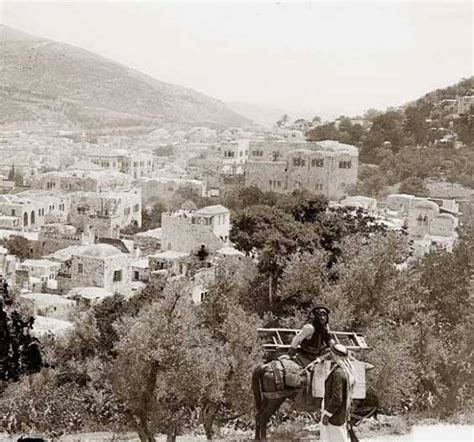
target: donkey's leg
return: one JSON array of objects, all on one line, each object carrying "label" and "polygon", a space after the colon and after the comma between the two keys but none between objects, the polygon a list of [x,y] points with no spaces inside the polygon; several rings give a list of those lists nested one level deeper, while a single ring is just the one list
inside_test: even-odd
[{"label": "donkey's leg", "polygon": [[269,421],[272,416],[280,407],[286,398],[280,398],[278,399],[267,400],[265,404],[262,408],[259,414],[258,418],[259,424],[258,422],[259,429],[258,440],[266,440],[267,436],[267,426]]}]

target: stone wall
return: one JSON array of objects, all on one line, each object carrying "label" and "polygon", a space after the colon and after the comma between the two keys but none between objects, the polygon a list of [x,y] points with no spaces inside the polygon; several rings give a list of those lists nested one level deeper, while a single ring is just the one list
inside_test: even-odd
[{"label": "stone wall", "polygon": [[411,238],[421,238],[430,233],[430,225],[432,221],[439,213],[439,207],[435,203],[428,201],[420,201],[412,204],[409,209],[408,218],[408,232]]},{"label": "stone wall", "polygon": [[96,236],[118,238],[120,229],[134,223],[141,227],[142,220],[141,211],[142,211],[141,192],[138,188],[132,191],[126,192],[102,193],[85,193],[79,192],[72,195],[71,212],[69,223],[84,231],[91,229],[96,232]]},{"label": "stone wall", "polygon": [[[104,257],[96,257],[77,255],[72,256],[69,263],[64,263],[62,268],[67,267],[70,278],[65,277],[59,278],[61,291],[65,293],[71,289],[77,287],[101,287],[113,293],[125,295],[129,295],[131,290],[131,260],[129,255],[125,254],[114,255],[116,256]],[[114,271],[121,271],[121,281],[114,281]],[[82,265],[82,270],[79,266]]]},{"label": "stone wall", "polygon": [[206,183],[203,181],[182,179],[160,178],[144,178],[136,181],[136,185],[142,189],[142,198],[144,203],[150,202],[154,199],[158,199],[165,202],[169,202],[173,200],[177,190],[185,188],[189,188],[199,196],[205,196],[206,188]]},{"label": "stone wall", "polygon": [[450,214],[439,214],[432,219],[429,230],[430,235],[446,237],[453,237],[455,234],[455,230],[458,225],[458,221],[456,217]]},{"label": "stone wall", "polygon": [[59,171],[55,171],[37,175],[32,178],[31,187],[35,189],[51,190],[99,192],[114,191],[125,189],[130,187],[131,183],[131,178],[125,174],[119,173],[112,173],[108,171],[102,172],[93,172],[73,171],[67,172]]},{"label": "stone wall", "polygon": [[203,244],[209,252],[214,252],[225,244],[216,236],[209,226],[197,224],[192,224],[191,218],[180,217],[170,214],[162,214],[162,233],[161,246],[163,251],[170,250],[187,253],[196,253]]},{"label": "stone wall", "polygon": [[312,192],[323,194],[331,200],[338,200],[346,196],[357,185],[358,163],[357,155],[345,152],[314,151],[306,149],[298,149],[287,153],[286,161],[249,161],[246,166],[246,186],[255,186],[264,191],[274,191],[280,193],[292,192],[297,189],[306,189]]}]

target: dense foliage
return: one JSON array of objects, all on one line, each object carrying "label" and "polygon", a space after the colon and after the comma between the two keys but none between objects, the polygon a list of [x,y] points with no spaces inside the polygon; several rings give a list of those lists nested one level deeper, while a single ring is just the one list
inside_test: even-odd
[{"label": "dense foliage", "polygon": [[359,178],[360,182],[358,191],[368,195],[379,196],[385,187],[404,182],[408,179],[422,179],[430,177],[443,179],[474,187],[474,112],[472,108],[468,111],[457,116],[441,101],[471,94],[474,87],[474,78],[464,79],[454,86],[435,91],[406,106],[384,112],[370,111],[363,116],[367,126],[363,126],[355,120],[342,116],[335,122],[316,126],[307,133],[308,140],[313,141],[332,139],[357,146],[360,150],[360,159],[362,163],[379,166]]}]

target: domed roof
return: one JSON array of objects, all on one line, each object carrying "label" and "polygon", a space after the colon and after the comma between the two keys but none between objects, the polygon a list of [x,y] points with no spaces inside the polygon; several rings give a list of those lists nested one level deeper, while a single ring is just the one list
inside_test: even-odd
[{"label": "domed roof", "polygon": [[78,255],[85,256],[94,257],[98,257],[102,258],[117,255],[121,253],[117,248],[111,245],[107,244],[94,244],[89,246],[88,246],[79,252]]}]

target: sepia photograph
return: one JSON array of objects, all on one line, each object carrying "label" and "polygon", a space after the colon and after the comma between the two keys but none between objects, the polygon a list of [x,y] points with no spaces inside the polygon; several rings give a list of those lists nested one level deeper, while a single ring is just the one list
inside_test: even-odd
[{"label": "sepia photograph", "polygon": [[0,0],[0,442],[319,442],[474,442],[474,0]]}]

